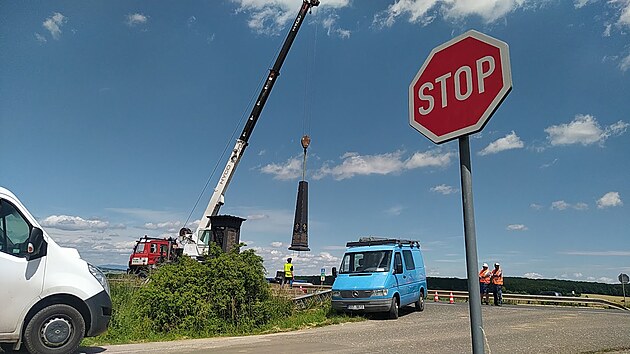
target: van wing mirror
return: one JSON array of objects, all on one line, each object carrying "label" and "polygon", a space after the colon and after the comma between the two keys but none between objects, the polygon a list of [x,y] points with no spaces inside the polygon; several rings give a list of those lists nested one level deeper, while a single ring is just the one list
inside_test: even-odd
[{"label": "van wing mirror", "polygon": [[403,272],[403,267],[401,263],[397,263],[395,266],[395,270],[394,274],[402,274]]},{"label": "van wing mirror", "polygon": [[36,258],[41,253],[44,242],[43,231],[37,227],[33,227],[30,233],[28,241],[27,249],[28,257],[29,259]]},{"label": "van wing mirror", "polygon": [[337,269],[336,267],[332,267],[332,274],[333,278],[336,278],[337,276]]}]

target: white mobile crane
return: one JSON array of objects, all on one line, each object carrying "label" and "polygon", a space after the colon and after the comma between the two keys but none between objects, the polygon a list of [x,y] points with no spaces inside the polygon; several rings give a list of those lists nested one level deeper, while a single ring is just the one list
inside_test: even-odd
[{"label": "white mobile crane", "polygon": [[218,215],[219,209],[224,203],[224,194],[230,182],[248,144],[249,139],[274,85],[284,61],[306,15],[311,8],[319,5],[320,0],[303,0],[300,10],[287,36],[275,62],[269,73],[243,130],[235,145],[215,188],[207,207],[197,229],[194,233],[185,228],[180,231],[180,241],[184,247],[184,254],[194,257],[204,256],[208,249],[208,242],[211,238],[211,224],[210,217]]}]

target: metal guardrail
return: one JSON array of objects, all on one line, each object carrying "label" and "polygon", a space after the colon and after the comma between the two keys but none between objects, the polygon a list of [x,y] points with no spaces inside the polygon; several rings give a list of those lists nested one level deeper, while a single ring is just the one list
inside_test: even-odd
[{"label": "metal guardrail", "polygon": [[[578,306],[587,306],[590,304],[609,308],[613,308],[626,311],[630,311],[630,309],[616,303],[603,299],[593,298],[557,296],[537,295],[515,294],[507,294],[502,294],[504,300],[508,300],[516,302],[525,302],[530,303],[535,302],[543,304],[557,304],[561,303],[572,304]],[[449,299],[451,292],[454,298],[468,300],[468,291],[437,290],[439,297],[443,299]],[[436,290],[428,290],[428,296],[430,300],[435,294]]]},{"label": "metal guardrail", "polygon": [[309,307],[309,304],[314,303],[322,303],[331,299],[332,294],[332,290],[328,289],[328,290],[319,291],[314,293],[303,295],[293,298],[293,302],[299,307],[303,309]]},{"label": "metal guardrail", "polygon": [[[519,302],[549,304],[558,304],[563,303],[578,306],[588,306],[589,304],[603,307],[616,309],[630,312],[629,308],[604,299],[594,298],[556,296],[537,295],[515,294],[502,294],[504,299],[518,303]],[[307,308],[309,303],[316,302],[321,303],[330,299],[332,295],[332,291],[330,286],[301,285],[303,288],[318,289],[313,293],[298,296],[292,299],[296,305],[301,308]],[[468,300],[468,291],[463,291],[437,290],[438,298],[449,300],[451,292],[454,298]],[[434,297],[436,290],[428,290],[428,300]]]}]

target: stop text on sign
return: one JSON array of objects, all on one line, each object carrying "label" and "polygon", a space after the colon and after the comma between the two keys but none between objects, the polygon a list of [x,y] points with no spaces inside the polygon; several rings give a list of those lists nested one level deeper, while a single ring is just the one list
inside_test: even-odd
[{"label": "stop text on sign", "polygon": [[[469,98],[472,94],[475,87],[473,87],[473,70],[470,66],[464,65],[456,70],[454,74],[450,72],[444,74],[435,79],[435,84],[439,88],[441,95],[441,107],[445,109],[448,105],[448,96],[447,91],[454,88],[454,96],[459,101],[463,101]],[[475,65],[476,73],[476,93],[481,94],[485,92],[485,79],[489,77],[495,70],[495,59],[491,56],[486,56],[477,60]],[[434,89],[434,84],[431,82],[426,82],[420,86],[418,93],[419,100],[428,102],[428,107],[421,106],[417,109],[421,115],[427,115],[433,110],[435,102],[433,97],[429,91]],[[486,68],[484,71],[484,63]]]},{"label": "stop text on sign", "polygon": [[469,31],[433,49],[409,86],[409,124],[435,143],[439,144],[461,136],[480,131],[500,104],[510,91],[512,86],[508,47],[506,43],[476,31]]}]

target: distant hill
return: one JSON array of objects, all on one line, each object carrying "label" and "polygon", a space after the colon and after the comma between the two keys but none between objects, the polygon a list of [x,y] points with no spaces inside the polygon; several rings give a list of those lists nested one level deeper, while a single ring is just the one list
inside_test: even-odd
[{"label": "distant hill", "polygon": [[124,265],[108,264],[104,265],[99,265],[98,268],[105,273],[115,273],[126,272],[126,271],[128,267]]}]

